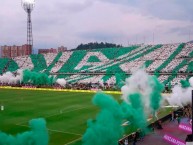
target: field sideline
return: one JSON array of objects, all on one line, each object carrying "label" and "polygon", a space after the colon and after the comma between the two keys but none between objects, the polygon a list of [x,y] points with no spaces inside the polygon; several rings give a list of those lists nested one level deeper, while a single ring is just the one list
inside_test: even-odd
[{"label": "field sideline", "polygon": [[[91,90],[76,90],[72,89],[74,90],[70,89],[59,89],[45,88],[32,88],[18,87],[4,86],[0,86],[0,88],[5,89],[10,89],[25,90],[33,90],[46,91],[50,91],[65,92],[72,92],[77,93],[75,92],[88,93],[95,93],[99,91]],[[121,92],[119,91],[101,91],[107,94],[117,94],[121,95]]]},{"label": "field sideline", "polygon": [[[12,134],[16,134],[24,131],[29,130],[28,121],[35,118],[45,118],[47,122],[47,128],[49,129],[50,141],[49,145],[81,145],[81,138],[84,133],[86,129],[86,124],[87,120],[91,118],[95,118],[95,117],[98,112],[98,108],[93,105],[91,101],[95,93],[93,92],[72,92],[62,91],[32,90],[22,89],[24,90],[9,88],[0,88],[0,104],[3,104],[5,106],[5,110],[0,112],[0,130],[7,133]],[[120,94],[113,94],[114,97],[120,102]]]}]

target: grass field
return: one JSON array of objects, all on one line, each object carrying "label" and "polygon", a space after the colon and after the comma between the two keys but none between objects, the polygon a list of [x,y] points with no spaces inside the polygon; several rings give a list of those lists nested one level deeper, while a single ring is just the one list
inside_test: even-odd
[{"label": "grass field", "polygon": [[[79,142],[75,144],[80,144],[81,138],[85,131],[86,127],[86,121],[90,118],[94,118],[98,111],[96,107],[92,105],[91,100],[95,93],[78,93],[60,92],[38,91],[22,90],[4,89],[0,89],[0,104],[3,104],[5,106],[5,110],[0,112],[0,130],[7,133],[14,134],[28,130],[29,130],[28,125],[28,121],[32,119],[42,117],[46,119],[50,137],[50,145],[56,145],[73,144],[77,141]],[[119,94],[114,97],[119,98]]]},{"label": "grass field", "polygon": [[[29,120],[42,117],[46,119],[47,123],[47,127],[49,130],[49,134],[50,138],[49,145],[81,145],[81,138],[84,133],[86,129],[86,123],[89,118],[94,118],[98,112],[98,108],[92,105],[91,100],[95,93],[83,93],[61,92],[40,91],[26,90],[2,89],[0,89],[0,104],[3,104],[5,106],[5,110],[0,112],[0,130],[7,133],[14,135],[21,132],[29,130],[28,123]],[[120,100],[120,95],[112,95],[118,100]],[[163,111],[161,115],[166,114]]]}]

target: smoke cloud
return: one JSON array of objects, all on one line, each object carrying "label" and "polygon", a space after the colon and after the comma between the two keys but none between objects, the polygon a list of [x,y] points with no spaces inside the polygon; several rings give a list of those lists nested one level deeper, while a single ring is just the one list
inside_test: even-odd
[{"label": "smoke cloud", "polygon": [[190,87],[190,83],[189,82],[185,80],[182,80],[180,81],[182,88],[186,88]]},{"label": "smoke cloud", "polygon": [[193,78],[192,76],[189,80],[190,86],[193,87]]},{"label": "smoke cloud", "polygon": [[123,129],[121,125],[122,121],[122,113],[121,108],[118,102],[110,96],[102,93],[97,93],[94,97],[92,101],[94,105],[98,106],[100,109],[100,111],[95,120],[90,119],[87,123],[88,128],[83,136],[83,145],[106,145],[108,144],[113,145],[117,145],[117,141],[122,137],[123,133]]},{"label": "smoke cloud", "polygon": [[2,75],[0,75],[0,83],[12,84],[16,84],[21,83],[23,75],[23,74],[22,70],[19,70],[14,74],[10,72],[7,72]]},{"label": "smoke cloud", "polygon": [[161,93],[163,90],[163,85],[159,82],[157,78],[149,75],[143,70],[141,69],[136,72],[129,78],[126,79],[125,85],[121,88],[122,94],[122,98],[123,102],[120,104],[110,96],[100,93],[97,94],[93,99],[93,104],[99,107],[100,111],[95,120],[88,120],[87,126],[88,127],[83,137],[83,145],[107,145],[105,144],[117,145],[118,140],[119,140],[123,133],[122,123],[126,120],[130,122],[132,126],[135,126],[136,128],[140,128],[145,131],[147,124],[147,116],[150,114],[154,114],[160,108],[160,104],[162,99]]},{"label": "smoke cloud", "polygon": [[192,76],[189,80],[189,82],[188,82],[184,80],[179,81],[181,82],[181,86],[179,85],[174,86],[174,88],[172,88],[172,92],[171,96],[170,96],[166,98],[165,98],[168,102],[169,104],[173,106],[174,105],[181,106],[181,107],[185,106],[189,104],[191,104],[191,98],[193,87],[193,78]]},{"label": "smoke cloud", "polygon": [[64,87],[66,84],[66,80],[61,78],[60,80],[60,78],[56,80],[56,84],[57,83],[62,86]]},{"label": "smoke cloud", "polygon": [[9,84],[9,85],[13,85],[21,83],[27,84],[38,85],[51,85],[55,83],[57,83],[62,86],[65,86],[66,84],[66,80],[61,78],[57,79],[56,78],[52,76],[48,76],[47,74],[43,73],[35,72],[28,70],[20,70],[20,69],[15,72],[16,73],[8,72],[7,72],[2,75],[0,75],[0,83]]},{"label": "smoke cloud", "polygon": [[126,83],[121,89],[122,95],[123,93],[122,98],[126,103],[130,104],[131,102],[130,97],[127,97],[133,94],[140,94],[140,99],[141,97],[142,104],[144,104],[143,109],[146,114],[150,114],[158,110],[161,104],[160,104],[162,99],[161,92],[162,92],[164,88],[163,86],[158,80],[155,76],[150,76],[142,69],[139,70],[133,73],[133,75],[129,78],[126,79]]},{"label": "smoke cloud", "polygon": [[150,106],[154,112],[160,108],[160,105],[162,98],[161,94],[164,89],[163,83],[162,85],[158,80],[157,77],[153,76],[149,76],[149,85],[151,88],[152,89],[150,93]]},{"label": "smoke cloud", "polygon": [[22,82],[25,83],[30,83],[34,85],[51,85],[55,82],[55,78],[52,76],[48,76],[47,74],[43,73],[34,72],[29,70],[24,70],[23,73],[23,78]]},{"label": "smoke cloud", "polygon": [[128,120],[131,124],[131,125],[141,129],[145,130],[147,123],[147,119],[146,115],[144,111],[144,107],[141,96],[139,93],[134,93],[136,94],[132,94],[128,96],[129,101],[130,99],[130,104],[129,104],[125,102],[124,102],[121,104],[122,110],[124,114],[123,119],[124,119]]},{"label": "smoke cloud", "polygon": [[46,126],[46,122],[45,120],[40,118],[41,119],[34,119],[29,122],[29,123],[31,130],[23,133],[18,134],[15,136],[9,135],[5,133],[1,132],[0,133],[0,145],[32,145],[48,145],[49,139],[48,132]]},{"label": "smoke cloud", "polygon": [[149,76],[143,69],[140,69],[133,73],[131,77],[126,79],[126,83],[125,84],[121,89],[123,102],[122,105],[122,109],[124,113],[124,118],[128,120],[130,123],[138,128],[145,130],[145,129],[147,125],[147,118],[150,114],[155,116],[156,111],[160,108],[161,104],[162,98],[161,94],[164,88],[162,84],[158,81],[157,77],[153,76]]}]

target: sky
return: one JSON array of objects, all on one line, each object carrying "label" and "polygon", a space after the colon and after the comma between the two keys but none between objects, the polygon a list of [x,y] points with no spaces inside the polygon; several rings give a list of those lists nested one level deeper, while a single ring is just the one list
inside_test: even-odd
[{"label": "sky", "polygon": [[[143,43],[147,44],[176,43],[186,42],[193,39],[193,0],[35,0],[35,6],[32,12],[32,23],[34,47],[35,49],[44,48],[56,48],[63,45],[69,49],[76,48],[80,43],[99,42],[106,42],[120,44],[124,46]],[[0,45],[21,45],[26,43],[27,39],[27,13],[22,9],[21,0],[1,0],[0,17]]]}]

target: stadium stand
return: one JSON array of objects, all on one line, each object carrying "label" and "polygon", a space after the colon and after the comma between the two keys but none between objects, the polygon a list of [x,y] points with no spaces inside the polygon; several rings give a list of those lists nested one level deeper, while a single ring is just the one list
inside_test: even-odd
[{"label": "stadium stand", "polygon": [[8,72],[8,71],[12,72],[18,70],[16,69],[20,69],[19,68],[16,62],[12,59],[8,59],[7,68],[5,68],[5,71]]},{"label": "stadium stand", "polygon": [[71,56],[72,54],[73,53],[69,51],[67,52],[62,53],[61,57],[59,59],[55,64],[56,65],[52,67],[54,68],[51,69],[51,72],[55,73],[59,71],[58,70],[62,69],[61,68],[67,61]]},{"label": "stadium stand", "polygon": [[50,65],[56,57],[57,55],[57,53],[47,53],[42,55],[44,56],[46,62],[46,66],[50,66]]},{"label": "stadium stand", "polygon": [[45,70],[47,67],[45,59],[43,55],[41,54],[36,54],[38,55],[33,54],[31,55],[30,56],[30,57],[34,66],[32,70],[37,72]]},{"label": "stadium stand", "polygon": [[34,66],[30,57],[31,56],[19,56],[21,57],[16,57],[12,59],[17,63],[17,64],[20,69],[28,69],[32,70],[34,67]]},{"label": "stadium stand", "polygon": [[44,55],[44,57],[46,61],[47,66],[48,66],[46,70],[47,73],[49,73],[54,66],[58,61],[62,55],[62,52],[60,52],[56,55],[51,54],[53,53],[47,55],[46,58]]},{"label": "stadium stand", "polygon": [[60,78],[65,78],[68,83],[97,83],[101,82],[109,84],[115,84],[116,80],[120,79],[115,74],[127,74],[125,75],[121,75],[121,80],[124,80],[126,75],[130,75],[134,71],[142,67],[150,74],[158,76],[159,80],[166,85],[174,85],[179,83],[181,79],[187,79],[191,77],[193,70],[193,53],[192,49],[193,47],[193,43],[182,43],[180,44],[149,45],[144,45],[134,46],[119,48],[108,48],[89,50],[79,50],[69,51],[57,53],[40,54],[34,55],[17,57],[12,59],[2,58],[0,60],[0,74],[4,73],[7,71],[13,72],[18,69],[29,69],[38,72],[43,72],[52,75],[56,75]]},{"label": "stadium stand", "polygon": [[0,74],[4,73],[5,71],[6,65],[7,67],[8,59],[6,58],[1,58],[0,61]]},{"label": "stadium stand", "polygon": [[11,71],[12,72],[18,70],[16,69],[20,69],[19,68],[17,64],[13,59],[5,58],[1,58],[0,61],[0,74],[2,74],[6,72]]}]

